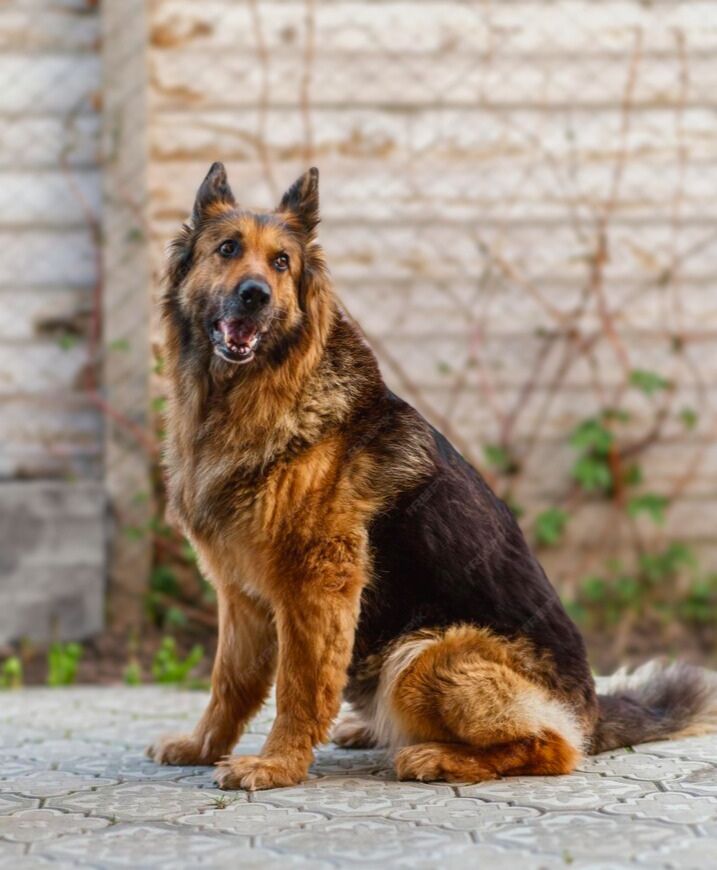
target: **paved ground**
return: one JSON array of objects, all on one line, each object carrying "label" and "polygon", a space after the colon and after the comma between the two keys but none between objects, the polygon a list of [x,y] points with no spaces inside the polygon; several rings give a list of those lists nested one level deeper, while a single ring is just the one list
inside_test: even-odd
[{"label": "paved ground", "polygon": [[[0,868],[141,867],[283,868],[288,867],[475,868],[534,870],[566,866],[599,870],[621,867],[711,868],[717,865],[717,737],[653,744],[589,759],[571,777],[514,779],[463,787],[398,783],[379,752],[342,750],[329,746],[319,752],[309,782],[298,788],[254,793],[222,792],[213,787],[210,769],[157,767],[143,757],[142,748],[159,733],[190,728],[206,701],[205,694],[147,687],[0,692]],[[256,752],[271,719],[269,709],[243,738],[239,751]]]}]

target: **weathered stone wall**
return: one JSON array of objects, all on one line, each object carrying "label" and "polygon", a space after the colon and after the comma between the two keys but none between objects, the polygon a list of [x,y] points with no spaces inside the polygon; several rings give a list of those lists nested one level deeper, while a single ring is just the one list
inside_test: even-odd
[{"label": "weathered stone wall", "polygon": [[101,628],[105,556],[103,486],[101,478],[101,415],[89,398],[87,389],[99,268],[100,179],[98,153],[100,93],[99,20],[96,3],[85,0],[20,0],[0,6],[0,407],[0,642],[12,637],[81,636]]},{"label": "weathered stone wall", "polygon": [[[137,430],[145,428],[147,301],[142,252],[147,244],[157,280],[168,239],[188,213],[196,187],[214,158],[227,161],[235,190],[246,204],[270,207],[299,172],[315,162],[322,173],[322,237],[340,293],[379,352],[388,382],[437,424],[523,508],[528,532],[537,511],[560,503],[571,515],[565,547],[542,554],[555,578],[567,583],[634,539],[604,502],[571,500],[569,433],[579,421],[612,404],[627,413],[623,436],[650,444],[639,456],[647,487],[670,500],[666,524],[657,534],[698,543],[710,566],[717,567],[714,531],[717,485],[714,406],[717,392],[717,152],[715,78],[717,27],[711,1],[464,2],[263,0],[135,0],[22,0],[0,8],[0,378],[0,601],[43,600],[37,632],[58,621],[51,608],[83,577],[89,601],[104,581],[105,537],[88,506],[111,494],[116,585],[134,602],[147,568],[147,545],[123,533],[147,520],[146,466]],[[657,372],[671,388],[650,396],[628,386],[634,368]],[[485,445],[498,445],[516,460],[510,476],[486,463]],[[105,336],[102,390],[93,395],[100,308]],[[19,544],[17,516],[35,531],[35,548]],[[101,249],[102,188],[113,215]],[[105,173],[98,168],[100,116],[105,111]],[[140,7],[149,15],[149,45],[136,25]],[[68,528],[60,522],[78,498],[83,506]],[[95,629],[99,610],[91,604],[89,622],[71,632]],[[58,534],[65,548],[50,579]],[[147,153],[143,150],[145,100],[148,110]],[[148,49],[149,81],[140,72]],[[101,76],[100,41],[107,61]]]},{"label": "weathered stone wall", "polygon": [[[189,211],[195,189],[213,159],[226,161],[236,194],[247,204],[271,207],[287,184],[311,162],[321,169],[323,223],[321,232],[338,289],[378,350],[389,382],[453,437],[466,454],[485,468],[484,445],[508,445],[520,464],[519,474],[495,481],[525,508],[526,528],[537,511],[560,502],[573,514],[561,554],[544,553],[552,572],[565,582],[631,541],[632,529],[615,528],[614,510],[596,501],[572,510],[569,469],[576,456],[565,442],[574,425],[612,402],[629,412],[628,438],[650,438],[657,419],[659,434],[640,458],[647,487],[667,496],[673,505],[662,533],[698,541],[712,566],[717,467],[713,412],[717,382],[717,197],[716,72],[717,24],[710,2],[341,2],[246,2],[157,0],[151,22],[150,200],[153,261],[160,270],[165,243]],[[654,397],[625,386],[634,368],[658,372],[675,387]]]}]

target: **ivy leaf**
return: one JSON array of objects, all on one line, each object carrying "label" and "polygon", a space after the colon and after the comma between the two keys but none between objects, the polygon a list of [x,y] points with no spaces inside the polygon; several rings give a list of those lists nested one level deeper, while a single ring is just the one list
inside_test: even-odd
[{"label": "ivy leaf", "polygon": [[484,454],[488,463],[493,469],[506,474],[513,474],[517,469],[517,463],[506,448],[499,445],[491,444],[484,446]]},{"label": "ivy leaf", "polygon": [[70,333],[65,333],[60,336],[57,341],[59,347],[63,350],[68,351],[72,349],[77,345],[78,341],[78,337]]},{"label": "ivy leaf", "polygon": [[177,594],[179,590],[179,586],[177,578],[173,570],[168,565],[160,564],[153,569],[150,576],[150,588],[154,591],[162,593],[166,595],[173,596]]},{"label": "ivy leaf", "polygon": [[647,553],[642,555],[639,560],[640,568],[650,582],[655,583],[675,575],[681,567],[694,568],[696,563],[695,556],[691,548],[681,542],[672,542],[664,551],[656,553]]},{"label": "ivy leaf", "polygon": [[665,511],[669,501],[666,497],[653,493],[646,493],[641,495],[635,496],[628,502],[627,509],[630,516],[636,517],[644,513],[648,514],[656,524],[663,524],[665,517]]},{"label": "ivy leaf", "polygon": [[621,575],[617,580],[615,584],[615,590],[618,598],[624,606],[632,605],[638,602],[640,597],[640,585],[637,579],[631,575]]},{"label": "ivy leaf", "polygon": [[636,486],[643,482],[643,476],[642,469],[638,464],[634,463],[629,466],[625,471],[623,477],[623,481],[626,486]]},{"label": "ivy leaf", "polygon": [[612,472],[602,456],[593,456],[587,455],[578,459],[572,470],[572,476],[586,492],[606,491],[612,486]]},{"label": "ivy leaf", "polygon": [[612,432],[603,425],[599,420],[592,418],[582,422],[573,432],[570,438],[570,444],[575,448],[585,450],[589,450],[602,455],[606,455],[612,445],[614,438]]},{"label": "ivy leaf", "polygon": [[656,372],[645,370],[635,369],[630,374],[630,384],[645,394],[650,396],[657,392],[667,389],[671,386],[671,382]]},{"label": "ivy leaf", "polygon": [[699,418],[697,412],[690,408],[683,408],[679,414],[679,419],[687,430],[692,430],[696,427]]},{"label": "ivy leaf", "polygon": [[551,546],[557,544],[563,535],[568,519],[567,512],[559,508],[553,507],[547,509],[539,514],[536,518],[535,525],[535,535],[538,543],[547,546]]},{"label": "ivy leaf", "polygon": [[606,597],[608,585],[604,578],[597,576],[590,576],[583,580],[581,586],[581,591],[585,598],[589,601],[597,602],[602,600]]},{"label": "ivy leaf", "polygon": [[197,554],[192,545],[186,540],[181,547],[181,552],[183,559],[187,562],[192,564],[196,564],[198,560],[197,558]]},{"label": "ivy leaf", "polygon": [[510,498],[511,497],[506,497],[505,501],[507,506],[515,518],[517,521],[524,515],[525,511],[524,507]]}]

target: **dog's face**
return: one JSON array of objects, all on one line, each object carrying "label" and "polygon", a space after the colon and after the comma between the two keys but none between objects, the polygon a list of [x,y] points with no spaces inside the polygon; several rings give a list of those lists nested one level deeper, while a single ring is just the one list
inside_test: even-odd
[{"label": "dog's face", "polygon": [[318,171],[312,168],[287,191],[276,211],[266,213],[248,212],[238,206],[229,186],[224,166],[215,162],[199,189],[190,223],[174,243],[169,265],[169,278],[178,314],[193,345],[203,347],[230,366],[249,365],[277,358],[298,334],[304,317],[303,297],[306,271],[314,251],[314,235],[318,220]]}]

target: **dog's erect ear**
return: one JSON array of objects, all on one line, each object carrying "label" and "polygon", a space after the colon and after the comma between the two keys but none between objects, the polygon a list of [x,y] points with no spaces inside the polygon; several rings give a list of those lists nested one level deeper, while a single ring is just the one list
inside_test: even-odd
[{"label": "dog's erect ear", "polygon": [[230,206],[236,205],[236,201],[228,182],[226,170],[222,162],[215,162],[211,166],[207,175],[198,190],[192,214],[192,221],[195,227],[206,217],[211,207],[223,203]]},{"label": "dog's erect ear", "polygon": [[319,195],[318,188],[319,172],[317,168],[312,167],[297,180],[285,193],[277,210],[292,213],[296,216],[307,234],[312,234],[319,223]]}]

